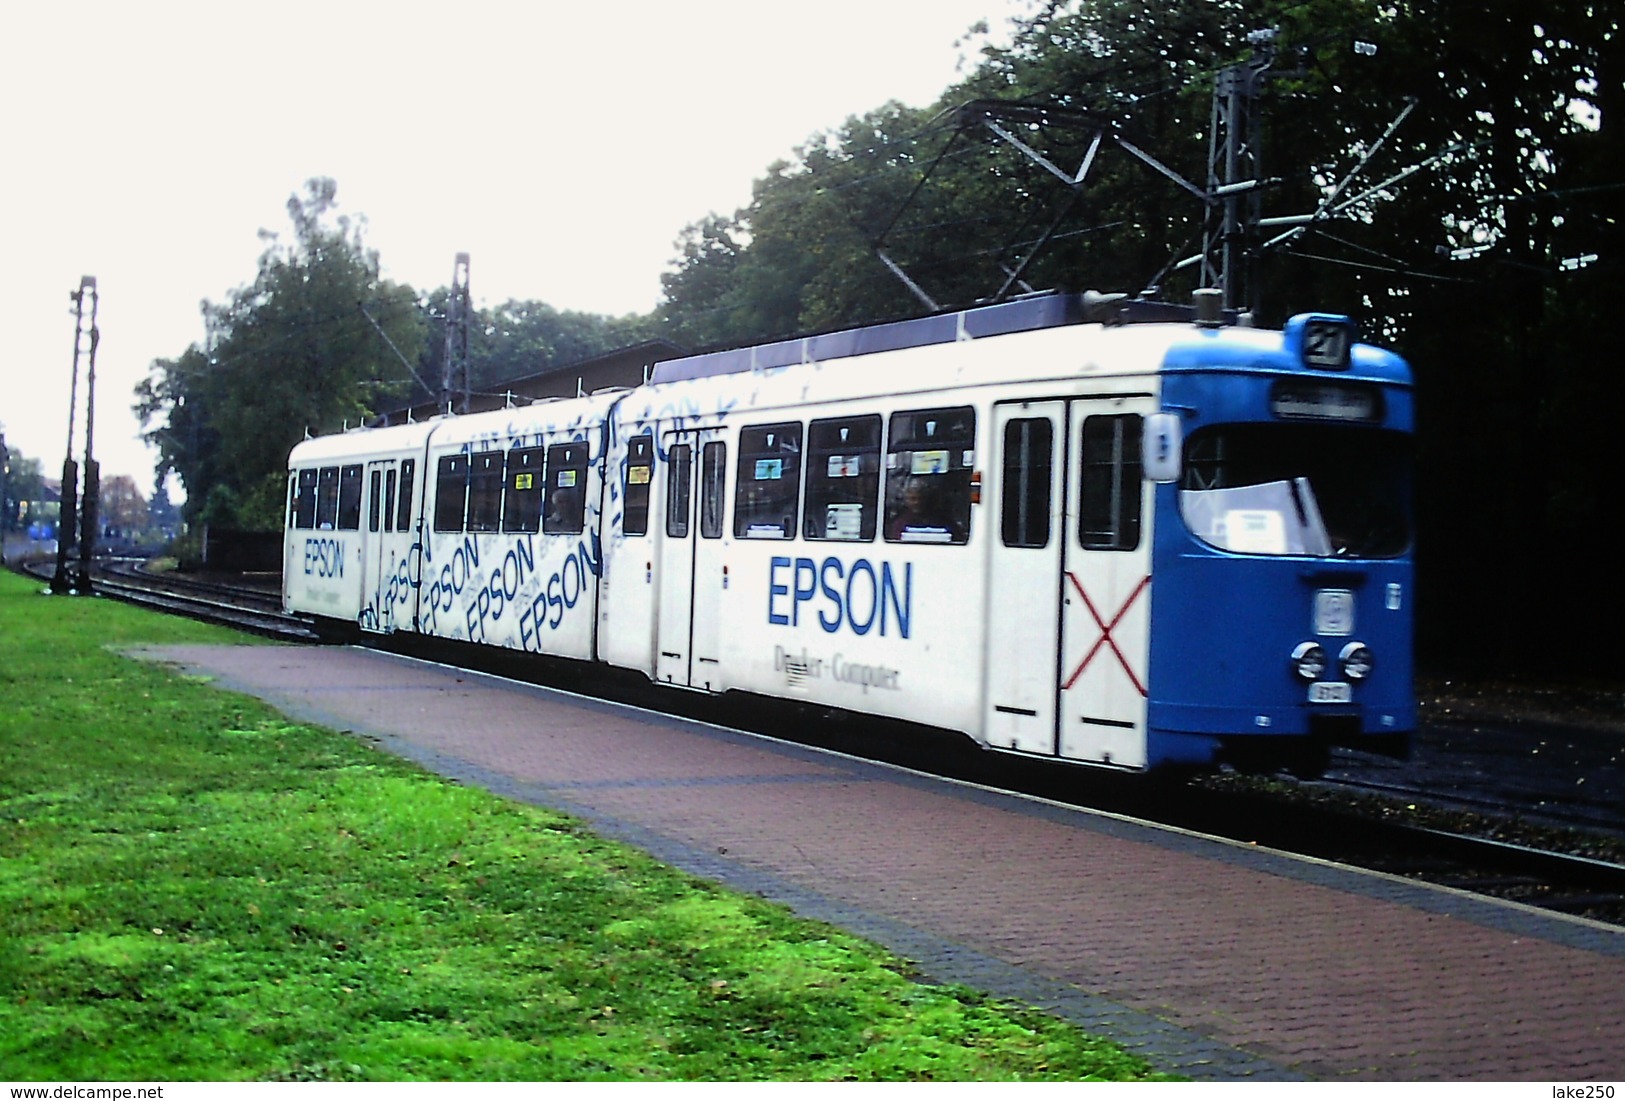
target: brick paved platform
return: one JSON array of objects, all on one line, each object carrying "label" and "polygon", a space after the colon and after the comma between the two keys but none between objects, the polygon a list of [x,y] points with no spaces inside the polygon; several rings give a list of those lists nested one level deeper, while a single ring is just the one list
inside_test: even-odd
[{"label": "brick paved platform", "polygon": [[1165,1070],[1201,1079],[1625,1081],[1625,932],[1430,887],[1023,799],[549,691],[357,649],[256,647],[159,647],[141,652],[270,702],[292,717],[375,737],[388,749],[444,773],[518,799],[566,810],[685,869],[776,900],[885,944],[933,975],[1040,1005],[1127,1045]]}]

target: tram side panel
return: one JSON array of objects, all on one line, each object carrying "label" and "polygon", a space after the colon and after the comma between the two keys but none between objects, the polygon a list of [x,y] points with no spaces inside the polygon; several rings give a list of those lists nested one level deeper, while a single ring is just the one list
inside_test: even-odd
[{"label": "tram side panel", "polygon": [[[1153,406],[1143,378],[1096,385],[1104,396],[995,404],[993,391],[732,410],[726,426],[679,429],[630,417],[618,426],[611,483],[633,530],[612,519],[607,535],[599,653],[660,682],[715,690],[731,688],[911,720],[966,733],[995,747],[1131,768],[1146,764],[1144,716],[1149,604],[1150,488],[1140,479],[1136,425]],[[715,669],[708,666],[704,625],[718,621]],[[709,445],[726,458],[708,470],[700,459]],[[1012,432],[1027,441],[1028,451],[1008,450],[1005,437]],[[1084,517],[1106,529],[1085,532]]]},{"label": "tram side panel", "polygon": [[585,399],[539,407],[523,416],[488,414],[464,418],[437,435],[425,464],[428,473],[420,519],[422,549],[418,583],[418,627],[425,635],[581,660],[591,660],[597,577],[602,565],[598,537],[602,442],[602,400]]},{"label": "tram side panel", "polygon": [[287,610],[354,625],[361,620],[370,576],[367,557],[367,481],[370,461],[382,452],[368,452],[347,437],[334,437],[301,444],[290,456],[289,493],[284,540],[284,605]]},{"label": "tram side panel", "polygon": [[[980,579],[968,502],[954,532],[944,525],[887,543],[882,537],[882,401],[811,405],[803,403],[706,410],[711,387],[704,384],[659,389],[617,416],[608,455],[598,654],[608,663],[641,671],[658,683],[711,691],[735,689],[920,721],[966,731],[973,729],[977,658]],[[922,461],[968,486],[975,451],[972,438]]]},{"label": "tram side panel", "polygon": [[361,463],[342,462],[297,468],[291,473],[291,522],[285,538],[285,604],[289,610],[354,623],[360,606],[363,577],[360,525],[363,467]]},{"label": "tram side panel", "polygon": [[725,618],[730,627],[721,649],[729,683],[745,690],[927,724],[975,735],[978,723],[980,590],[975,533],[969,545],[907,550],[885,545],[844,551],[788,541],[777,545],[752,544],[737,548]]}]

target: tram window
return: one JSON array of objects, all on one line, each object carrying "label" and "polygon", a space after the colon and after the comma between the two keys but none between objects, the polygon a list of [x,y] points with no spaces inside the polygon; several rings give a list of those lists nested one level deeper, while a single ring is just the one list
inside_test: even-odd
[{"label": "tram window", "polygon": [[666,535],[672,538],[686,539],[689,534],[692,504],[691,495],[692,469],[692,444],[675,444],[669,450],[666,520]]},{"label": "tram window", "polygon": [[397,472],[393,467],[385,472],[385,485],[383,505],[383,528],[385,532],[391,532],[395,530],[395,506],[397,483]]},{"label": "tram window", "polygon": [[651,435],[645,434],[630,439],[627,472],[623,532],[627,535],[646,535],[648,528],[648,516],[654,460],[654,441]]},{"label": "tram window", "polygon": [[380,531],[382,507],[382,471],[374,470],[370,474],[369,487],[368,530],[375,533]]},{"label": "tram window", "polygon": [[406,459],[401,462],[401,471],[396,530],[409,533],[412,529],[412,495],[414,487],[415,459]]},{"label": "tram window", "polygon": [[1010,420],[1004,428],[1001,488],[1002,496],[1001,530],[1004,546],[1020,548],[1041,548],[1049,545],[1053,472],[1053,427],[1050,419],[1041,417]]},{"label": "tram window", "polygon": [[341,530],[359,530],[361,525],[362,494],[363,488],[363,467],[359,464],[343,466],[340,471],[337,527]]},{"label": "tram window", "polygon": [[885,537],[888,541],[963,544],[969,539],[971,503],[971,478],[975,461],[975,412],[970,406],[899,412],[890,418],[887,466]]},{"label": "tram window", "polygon": [[811,540],[873,541],[877,523],[879,488],[881,417],[873,416],[814,421],[809,425],[804,536]]},{"label": "tram window", "polygon": [[467,455],[446,455],[439,460],[436,488],[436,498],[434,520],[434,531],[446,533],[462,531],[468,486],[468,472],[469,464]]},{"label": "tram window", "polygon": [[318,479],[315,527],[324,530],[331,530],[335,527],[338,511],[339,485],[339,471],[337,467],[325,467],[320,469]]},{"label": "tram window", "polygon": [[1081,494],[1079,532],[1081,544],[1085,549],[1132,550],[1139,546],[1141,523],[1141,440],[1142,418],[1136,414],[1088,416],[1083,423],[1081,457]]},{"label": "tram window", "polygon": [[1265,423],[1210,426],[1191,434],[1185,445],[1185,470],[1180,487],[1180,512],[1190,532],[1207,543],[1232,552],[1250,554],[1389,558],[1404,554],[1411,547],[1411,454],[1408,436],[1347,425]]},{"label": "tram window", "polygon": [[466,530],[473,532],[494,532],[500,529],[504,465],[504,453],[495,449],[474,453],[470,459]]},{"label": "tram window", "polygon": [[318,492],[318,471],[313,468],[298,470],[294,526],[301,529],[315,529],[316,523]]},{"label": "tram window", "polygon": [[585,495],[587,478],[588,446],[584,440],[571,443],[550,446],[547,453],[547,484],[549,492],[546,515],[543,524],[544,532],[551,534],[580,534],[584,529]]},{"label": "tram window", "polygon": [[708,539],[720,538],[723,533],[723,523],[726,457],[726,444],[722,440],[705,443],[702,449],[701,492],[701,537]]},{"label": "tram window", "polygon": [[545,482],[543,467],[545,452],[542,447],[513,449],[508,455],[502,494],[502,531],[510,533],[535,533],[540,530]]},{"label": "tram window", "polygon": [[743,428],[740,434],[734,525],[734,535],[739,538],[791,539],[796,531],[802,431],[800,423],[784,423]]}]

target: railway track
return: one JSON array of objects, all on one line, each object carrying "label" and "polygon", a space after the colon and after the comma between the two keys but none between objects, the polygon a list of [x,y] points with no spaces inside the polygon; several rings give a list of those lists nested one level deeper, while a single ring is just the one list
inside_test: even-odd
[{"label": "railway track", "polygon": [[[1564,849],[1585,849],[1595,844],[1583,830],[1553,830],[1544,836],[1545,845],[1514,841],[1476,831],[1522,832],[1487,810],[1461,826],[1427,825],[1436,815],[1413,802],[1377,801],[1356,786],[1323,782],[1289,787],[1279,793],[1229,794],[1222,803],[1196,808],[1183,815],[1185,827],[1325,860],[1521,903],[1625,927],[1625,864]],[[1351,792],[1365,796],[1358,804],[1349,798]]]},{"label": "railway track", "polygon": [[[97,563],[92,579],[92,589],[95,594],[287,641],[318,641],[319,636],[310,618],[283,613],[279,591],[174,575],[160,575],[144,573],[141,560],[105,560]],[[22,564],[20,572],[48,582],[54,572],[51,563],[40,561]]]},{"label": "railway track", "polygon": [[[597,669],[584,680],[572,665],[571,688],[576,690],[971,782],[1147,820],[1226,839],[1454,888],[1625,927],[1625,863],[1588,854],[1587,848],[1625,853],[1625,833],[1616,806],[1611,817],[1596,802],[1584,802],[1565,816],[1557,782],[1514,768],[1521,784],[1482,766],[1429,775],[1421,782],[1401,765],[1337,758],[1327,779],[1316,781],[1208,779],[1186,782],[1123,777],[979,751],[965,740],[901,723],[839,715],[816,709],[764,709],[759,702],[663,692],[639,679]],[[318,641],[318,633],[309,619],[283,614],[277,590],[174,575],[147,575],[131,564],[103,566],[94,583],[99,594],[291,641]],[[546,681],[551,662],[453,645],[432,647],[439,658],[521,680]],[[1542,832],[1530,841],[1527,823],[1538,809]]]}]

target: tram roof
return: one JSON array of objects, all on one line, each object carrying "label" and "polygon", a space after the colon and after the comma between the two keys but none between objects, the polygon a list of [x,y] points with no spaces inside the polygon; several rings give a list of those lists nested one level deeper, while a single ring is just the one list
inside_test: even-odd
[{"label": "tram roof", "polygon": [[732,374],[1006,334],[1093,322],[1129,323],[1190,321],[1194,314],[1189,307],[1143,300],[1122,300],[1122,296],[1087,293],[1045,293],[993,305],[712,352],[656,363],[649,381],[655,384]]}]

